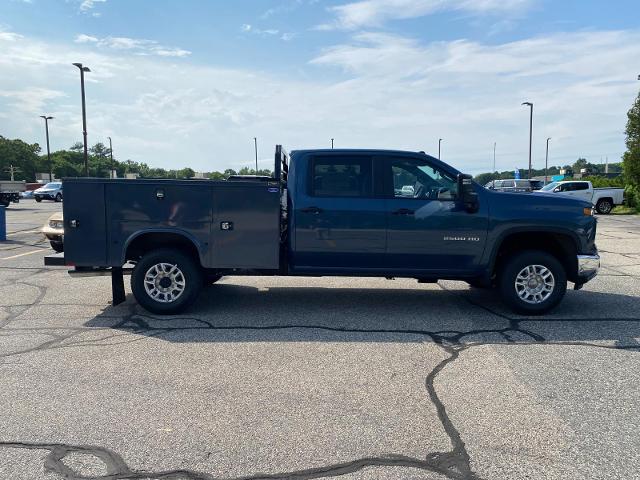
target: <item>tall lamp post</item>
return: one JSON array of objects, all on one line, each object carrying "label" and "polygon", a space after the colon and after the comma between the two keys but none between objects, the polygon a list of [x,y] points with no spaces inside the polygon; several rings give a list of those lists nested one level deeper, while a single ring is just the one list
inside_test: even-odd
[{"label": "tall lamp post", "polygon": [[545,166],[545,185],[547,182],[547,178],[548,164],[549,146],[549,142],[551,139],[551,137],[548,137],[546,141],[546,147]]},{"label": "tall lamp post", "polygon": [[334,138],[331,138],[331,148],[334,149]]},{"label": "tall lamp post", "polygon": [[80,70],[81,84],[82,110],[83,124],[83,133],[84,155],[84,164],[85,176],[88,177],[89,176],[88,165],[88,152],[87,137],[86,114],[85,87],[84,84],[84,73],[92,71],[87,67],[82,65],[82,63],[72,63]]},{"label": "tall lamp post", "polygon": [[530,107],[530,124],[529,135],[530,139],[529,144],[529,171],[528,176],[529,180],[531,178],[532,166],[532,130],[533,108],[533,103],[531,102],[523,102],[522,105],[526,105]]},{"label": "tall lamp post", "polygon": [[45,121],[46,138],[47,150],[47,154],[49,174],[49,182],[53,182],[52,170],[52,166],[50,154],[49,132],[48,129],[48,120],[54,119],[55,118],[51,116],[41,115],[40,117],[44,119]]},{"label": "tall lamp post", "polygon": [[443,139],[441,138],[439,138],[438,145],[438,158],[440,161],[441,157],[441,143]]},{"label": "tall lamp post", "polygon": [[114,164],[113,157],[112,140],[110,136],[108,137],[109,141],[110,149],[109,148],[110,154],[111,169],[111,173],[110,177],[112,178],[115,178],[114,173]]},{"label": "tall lamp post", "polygon": [[258,156],[257,141],[257,137],[254,137],[255,156],[255,166],[256,164],[255,170],[255,174],[258,175]]},{"label": "tall lamp post", "polygon": [[493,172],[497,171],[496,170],[496,148],[497,142],[494,142],[493,151]]}]

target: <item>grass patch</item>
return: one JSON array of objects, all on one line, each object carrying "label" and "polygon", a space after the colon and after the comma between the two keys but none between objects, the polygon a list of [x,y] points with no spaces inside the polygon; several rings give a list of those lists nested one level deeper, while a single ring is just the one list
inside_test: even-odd
[{"label": "grass patch", "polygon": [[635,209],[635,208],[623,205],[618,205],[620,206],[615,206],[611,212],[611,214],[620,215],[632,215],[640,213]]}]

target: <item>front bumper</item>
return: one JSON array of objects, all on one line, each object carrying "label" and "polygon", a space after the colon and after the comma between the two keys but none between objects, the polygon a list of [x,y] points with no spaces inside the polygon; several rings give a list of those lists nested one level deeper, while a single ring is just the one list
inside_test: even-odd
[{"label": "front bumper", "polygon": [[600,261],[600,257],[597,253],[593,255],[577,255],[578,269],[578,283],[582,284],[587,282],[597,275],[599,269],[601,265]]}]

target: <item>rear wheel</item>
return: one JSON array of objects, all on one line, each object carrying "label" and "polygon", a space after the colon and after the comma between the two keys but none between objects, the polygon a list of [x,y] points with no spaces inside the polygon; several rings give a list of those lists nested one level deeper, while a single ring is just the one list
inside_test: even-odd
[{"label": "rear wheel", "polygon": [[596,205],[596,211],[600,214],[609,214],[613,208],[613,205],[610,199],[599,199]]},{"label": "rear wheel", "polygon": [[55,202],[61,202],[62,200],[62,196],[59,192],[55,197]]},{"label": "rear wheel", "polygon": [[189,256],[179,250],[166,248],[152,251],[143,256],[134,269],[131,278],[132,291],[138,303],[148,311],[159,314],[175,314],[183,311],[191,305],[197,298],[202,286],[202,273],[199,265]]},{"label": "rear wheel", "polygon": [[514,255],[505,263],[499,276],[498,285],[503,301],[518,313],[532,315],[544,314],[556,306],[562,299],[566,292],[566,273],[561,263],[553,256],[545,252],[532,250],[519,253]]},{"label": "rear wheel", "polygon": [[37,197],[36,195],[35,200],[35,201],[39,203],[40,201],[41,203],[42,199],[41,197]]}]

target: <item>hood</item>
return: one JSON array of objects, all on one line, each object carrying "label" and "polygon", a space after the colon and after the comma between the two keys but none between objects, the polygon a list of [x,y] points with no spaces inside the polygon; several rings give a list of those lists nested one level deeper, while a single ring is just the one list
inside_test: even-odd
[{"label": "hood", "polygon": [[584,200],[562,195],[551,193],[537,191],[526,193],[521,193],[503,192],[488,190],[493,197],[495,201],[518,205],[525,205],[529,207],[554,207],[563,208],[568,207],[583,208],[592,207],[591,202]]},{"label": "hood", "polygon": [[63,212],[60,211],[53,214],[49,217],[48,221],[63,221]]}]

